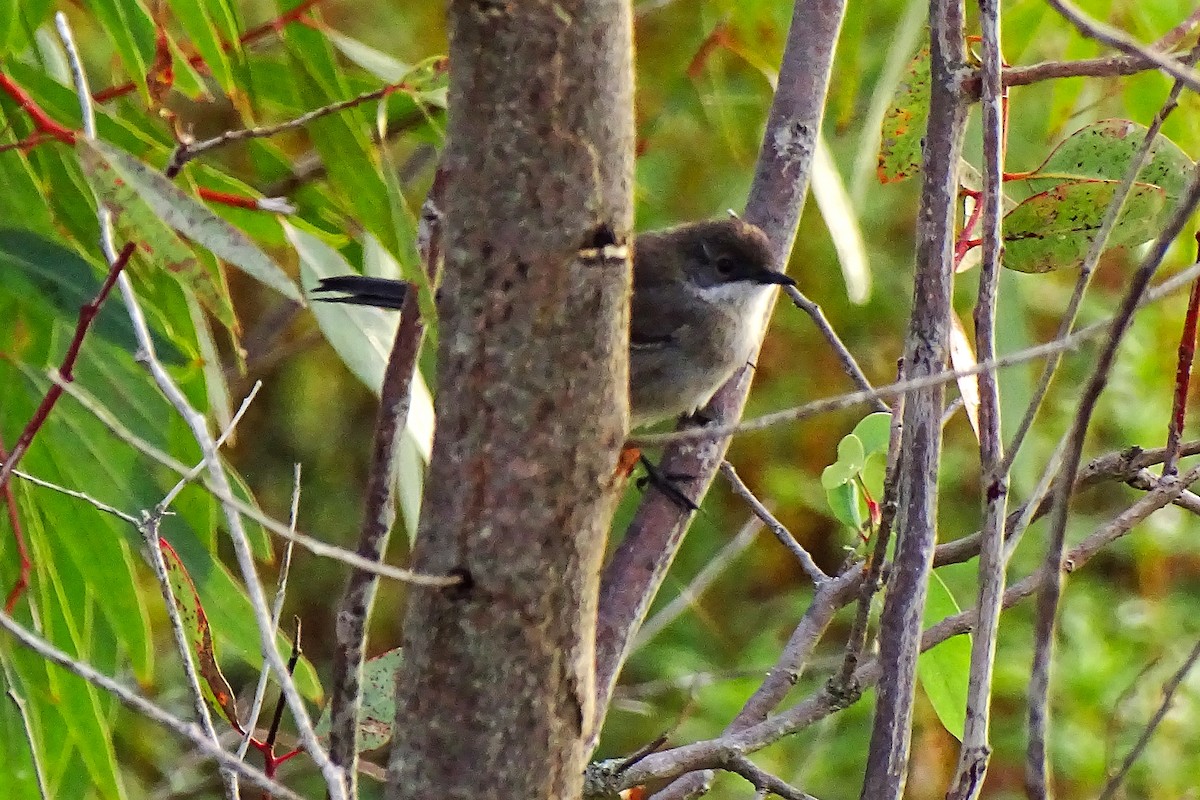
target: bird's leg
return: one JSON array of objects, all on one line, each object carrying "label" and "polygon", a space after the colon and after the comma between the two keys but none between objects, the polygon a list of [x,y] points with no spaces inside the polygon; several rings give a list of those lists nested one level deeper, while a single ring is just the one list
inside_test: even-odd
[{"label": "bird's leg", "polygon": [[682,492],[678,485],[679,482],[695,480],[695,476],[683,475],[673,475],[665,473],[644,456],[639,454],[639,461],[646,472],[646,476],[638,480],[637,484],[639,488],[644,488],[647,483],[652,485],[684,510],[690,512],[699,511],[699,506]]}]

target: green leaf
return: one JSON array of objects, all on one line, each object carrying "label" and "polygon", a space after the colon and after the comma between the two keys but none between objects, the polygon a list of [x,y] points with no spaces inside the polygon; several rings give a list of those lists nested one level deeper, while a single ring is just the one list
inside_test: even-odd
[{"label": "green leaf", "polygon": [[236,329],[236,320],[227,287],[219,274],[213,276],[175,232],[165,224],[162,214],[142,197],[123,171],[116,169],[110,159],[91,143],[81,138],[77,144],[80,161],[99,200],[112,213],[118,229],[128,239],[136,242],[151,264],[160,266],[186,289],[195,292],[201,303],[229,329]]},{"label": "green leaf", "polygon": [[[230,62],[223,45],[222,35],[216,28],[216,22],[226,23],[230,21],[219,3],[214,3],[207,0],[169,0],[173,15],[185,32],[190,43],[202,58],[210,73],[228,95],[236,91]],[[231,41],[237,41],[237,31],[226,25],[225,35]]]},{"label": "green leaf", "polygon": [[285,297],[303,304],[299,291],[283,270],[242,232],[227,223],[198,201],[182,191],[161,173],[130,154],[103,141],[89,142],[81,138],[79,145],[80,156],[90,174],[100,172],[105,165],[131,190],[144,201],[162,222]]},{"label": "green leaf", "polygon": [[[396,715],[395,696],[395,676],[402,662],[401,648],[397,648],[365,661],[363,666],[362,701],[358,724],[357,750],[363,752],[378,749],[390,741]],[[330,723],[330,708],[326,706],[315,728],[318,734],[323,737],[328,735]]]},{"label": "green leaf", "polygon": [[219,713],[240,732],[241,726],[238,717],[236,697],[220,669],[207,617],[193,583],[177,554],[165,539],[160,539],[160,548],[170,587],[184,630],[187,634],[190,653],[201,681],[201,690],[210,707]]},{"label": "green leaf", "polygon": [[[92,300],[101,286],[101,282],[91,264],[72,250],[29,231],[0,228],[0,281],[4,291],[15,290],[28,298],[32,295],[43,297],[66,321],[77,317],[80,307]],[[131,352],[137,347],[133,329],[127,315],[116,304],[106,303],[92,322],[91,333]],[[179,354],[166,344],[177,358]]]},{"label": "green leaf", "polygon": [[923,153],[923,142],[926,131],[931,91],[930,60],[930,48],[927,43],[910,62],[896,89],[891,103],[883,119],[877,173],[880,182],[884,184],[910,178],[920,170]]},{"label": "green leaf", "polygon": [[330,42],[349,60],[381,80],[389,84],[399,83],[414,69],[413,65],[405,63],[385,53],[354,39],[329,29],[326,34]]},{"label": "green leaf", "polygon": [[[1075,132],[1060,143],[1042,165],[1029,176],[1032,185],[1040,187],[1044,179],[1053,179],[1057,183],[1067,180],[1095,179],[1113,181],[1121,181],[1142,144],[1149,129],[1132,121],[1117,119],[1108,119],[1091,124]],[[1146,162],[1136,177],[1138,183],[1161,187],[1169,200],[1162,211],[1168,215],[1184,193],[1195,165],[1191,158],[1170,140],[1160,134],[1155,137]]]},{"label": "green leaf", "polygon": [[877,412],[864,417],[855,427],[852,433],[861,443],[866,457],[879,454],[886,455],[890,441],[891,423],[891,414],[887,412]]},{"label": "green leaf", "polygon": [[832,487],[827,487],[826,496],[832,512],[836,519],[857,532],[862,530],[865,519],[862,509],[859,490],[855,484],[850,482],[844,482]]},{"label": "green leaf", "polygon": [[140,0],[93,0],[89,5],[89,10],[93,13],[122,60],[125,72],[137,86],[144,102],[149,100],[146,82],[149,65],[153,58],[155,36],[153,20]]},{"label": "green leaf", "polygon": [[[918,680],[945,729],[961,741],[964,731],[971,653],[971,636],[963,635],[949,638],[919,655],[917,666]],[[939,575],[933,572],[929,583],[923,623],[928,627],[961,610]]]},{"label": "green leaf", "polygon": [[[1115,195],[1119,183],[1112,181],[1081,181],[1065,183],[1027,199],[1005,216],[1003,226],[1005,247],[1004,266],[1020,272],[1037,273],[1078,266],[1082,263],[1098,232],[1107,207]],[[1153,237],[1157,229],[1157,217],[1167,202],[1166,193],[1162,188],[1136,183],[1132,188],[1120,217],[1109,239],[1110,246],[1142,243]]]}]

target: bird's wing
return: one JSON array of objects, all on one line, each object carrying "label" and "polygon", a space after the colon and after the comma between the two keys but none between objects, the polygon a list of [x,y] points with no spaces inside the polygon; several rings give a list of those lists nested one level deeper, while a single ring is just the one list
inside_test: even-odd
[{"label": "bird's wing", "polygon": [[634,292],[631,307],[630,347],[636,349],[647,349],[661,348],[678,342],[680,336],[685,333],[687,320],[674,305],[663,302],[663,291],[651,286],[643,286]]}]

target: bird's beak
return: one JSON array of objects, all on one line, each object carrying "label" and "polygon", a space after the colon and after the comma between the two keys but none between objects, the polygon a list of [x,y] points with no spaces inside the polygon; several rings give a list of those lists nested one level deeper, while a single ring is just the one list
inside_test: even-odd
[{"label": "bird's beak", "polygon": [[781,272],[765,269],[751,277],[750,280],[759,284],[771,284],[785,286],[795,286],[796,282],[793,278]]}]

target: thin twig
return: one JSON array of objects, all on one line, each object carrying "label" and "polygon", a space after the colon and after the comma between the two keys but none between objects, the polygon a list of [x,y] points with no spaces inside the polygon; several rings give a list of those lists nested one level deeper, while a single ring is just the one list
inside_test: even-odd
[{"label": "thin twig", "polygon": [[[979,375],[979,439],[984,516],[979,564],[978,622],[972,642],[965,723],[956,771],[946,800],[973,800],[980,795],[990,756],[989,733],[993,670],[1005,581],[1004,537],[1009,483],[1001,435],[1000,389],[994,373],[986,372]],[[978,297],[974,313],[976,356],[983,361],[996,358],[995,334],[1002,249],[1003,180],[1005,152],[1006,98],[1001,82],[1002,55],[1000,10],[998,0],[979,0],[982,39],[983,196],[980,223],[982,244]]]},{"label": "thin twig", "polygon": [[[153,512],[160,516],[165,513],[177,496],[204,471],[207,465],[205,461],[201,460],[178,481],[157,504]],[[218,449],[222,447],[235,430],[237,426],[262,386],[261,380],[255,382],[250,390],[231,419],[230,423],[217,439],[215,445]]]},{"label": "thin twig", "polygon": [[[373,564],[383,562],[395,518],[396,440],[404,431],[408,420],[412,380],[424,338],[424,331],[417,300],[417,287],[410,283],[402,304],[399,322],[384,374],[372,448],[370,469],[364,506],[364,513],[357,554]],[[352,570],[337,607],[335,627],[336,642],[331,687],[330,712],[330,749],[332,761],[347,770],[351,797],[357,794],[356,766],[358,733],[367,630],[378,586],[378,574],[363,570]]]},{"label": "thin twig", "polygon": [[[269,666],[264,663],[257,684],[245,726],[245,733],[236,752],[239,759],[244,759],[249,747],[263,707],[270,676]],[[271,611],[271,618],[275,631],[279,627],[284,603],[294,546],[294,542],[288,541],[285,545],[281,559]],[[293,488],[289,513],[288,527],[294,533],[298,519],[301,490],[301,465],[297,462],[294,466]]]},{"label": "thin twig", "polygon": [[[784,290],[796,307],[808,314],[825,340],[833,350],[846,373],[860,389],[870,391],[872,386],[851,352],[842,341],[824,314],[820,306],[802,293],[795,285],[785,287]],[[874,405],[876,411],[890,411],[889,407],[881,400],[877,400]]]},{"label": "thin twig", "polygon": [[[1189,388],[1196,345],[1198,321],[1200,317],[1200,280],[1196,280],[1192,287],[1179,344],[1172,413],[1169,425],[1166,446],[1167,454],[1163,464],[1163,474],[1175,474],[1177,467],[1178,452],[1186,417],[1189,394]],[[1196,233],[1196,241],[1200,246],[1200,233]],[[1200,264],[1200,251],[1195,259]]]},{"label": "thin twig", "polygon": [[723,461],[720,467],[720,472],[726,478],[735,494],[745,502],[751,510],[767,527],[784,547],[788,549],[815,585],[819,586],[831,578],[817,565],[812,557],[793,535],[750,490],[737,474],[733,466],[727,461]]},{"label": "thin twig", "polygon": [[1118,771],[1106,783],[1097,800],[1110,800],[1116,795],[1129,771],[1140,756],[1170,709],[1175,695],[1185,678],[1200,658],[1200,641],[1198,641],[1176,673],[1167,681],[1162,690],[1162,700],[1158,708],[1147,724],[1138,740],[1127,755]]},{"label": "thin twig", "polygon": [[1047,0],[1048,4],[1081,32],[1085,36],[1132,56],[1143,58],[1190,89],[1194,92],[1200,91],[1200,75],[1191,68],[1151,47],[1146,46],[1136,41],[1123,32],[1089,17],[1080,9],[1068,0]]},{"label": "thin twig", "polygon": [[307,112],[287,121],[271,125],[227,131],[217,136],[194,143],[182,142],[174,152],[165,170],[167,177],[175,177],[188,162],[210,151],[234,142],[257,138],[266,138],[301,127],[320,118],[375,100],[382,99],[394,92],[404,90],[404,82],[384,86]]}]

